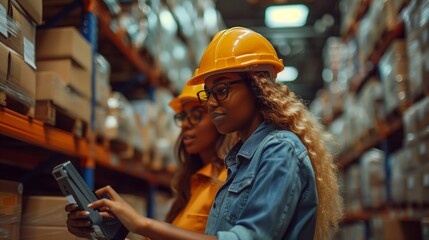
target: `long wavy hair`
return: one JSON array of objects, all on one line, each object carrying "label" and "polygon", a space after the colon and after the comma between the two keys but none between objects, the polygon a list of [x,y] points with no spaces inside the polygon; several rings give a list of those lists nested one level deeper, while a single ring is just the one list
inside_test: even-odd
[{"label": "long wavy hair", "polygon": [[280,129],[284,129],[295,133],[300,139],[306,147],[310,158],[315,175],[318,198],[318,203],[315,235],[314,239],[318,240],[327,239],[335,233],[338,229],[338,225],[343,215],[343,202],[339,192],[338,173],[339,172],[327,145],[328,141],[333,141],[333,137],[325,130],[323,126],[309,111],[301,99],[296,96],[287,86],[275,82],[267,72],[254,72],[252,73],[242,73],[243,79],[249,79],[249,81],[245,81],[248,86],[254,93],[256,97],[256,104],[265,121],[270,123]]},{"label": "long wavy hair", "polygon": [[[166,217],[166,222],[172,223],[173,221],[185,207],[190,199],[191,183],[191,176],[205,165],[198,154],[191,154],[186,151],[182,139],[181,134],[176,143],[176,151],[178,159],[178,169],[172,182],[172,187],[175,197],[171,208]],[[224,166],[224,158],[228,152],[238,140],[238,133],[231,133],[229,134],[221,134],[220,133],[215,145],[215,156],[213,156],[213,165],[219,172]],[[216,176],[212,176],[212,181],[218,181]]]}]

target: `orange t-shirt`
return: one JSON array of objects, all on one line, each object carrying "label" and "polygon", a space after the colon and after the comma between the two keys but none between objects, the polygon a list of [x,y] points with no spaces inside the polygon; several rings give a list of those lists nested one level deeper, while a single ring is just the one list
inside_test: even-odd
[{"label": "orange t-shirt", "polygon": [[191,193],[189,201],[185,207],[173,221],[172,224],[178,227],[200,233],[204,233],[209,213],[216,194],[218,190],[225,182],[227,175],[227,171],[224,167],[217,178],[211,178],[210,174],[213,166],[211,163],[206,165],[191,176]]}]

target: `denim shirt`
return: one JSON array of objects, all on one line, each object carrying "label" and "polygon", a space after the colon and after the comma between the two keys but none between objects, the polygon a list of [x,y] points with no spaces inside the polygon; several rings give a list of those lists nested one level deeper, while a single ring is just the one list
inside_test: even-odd
[{"label": "denim shirt", "polygon": [[317,205],[317,195],[314,172],[305,147],[297,136],[289,131],[276,129],[271,125],[263,122],[244,144],[238,143],[227,155],[225,161],[228,172],[228,177],[226,182],[218,191],[211,208],[205,234],[216,235],[218,239],[240,239],[247,240],[288,239],[293,240],[298,239],[309,240],[313,239],[315,229]]}]

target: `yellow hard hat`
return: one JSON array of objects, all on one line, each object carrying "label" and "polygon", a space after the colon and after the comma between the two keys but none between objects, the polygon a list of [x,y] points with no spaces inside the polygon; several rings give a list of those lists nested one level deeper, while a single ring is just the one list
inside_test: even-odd
[{"label": "yellow hard hat", "polygon": [[199,67],[195,71],[194,76],[188,81],[187,85],[194,85],[203,83],[206,78],[211,75],[226,72],[264,71],[268,71],[275,78],[279,72],[283,70],[284,67],[282,59],[279,59],[275,50],[271,43],[261,35],[249,29],[241,27],[234,27],[229,29],[220,31],[215,35],[202,56]]},{"label": "yellow hard hat", "polygon": [[199,101],[197,95],[198,91],[204,90],[204,84],[201,84],[190,86],[186,84],[185,85],[180,95],[173,99],[169,102],[169,106],[177,113],[181,111],[182,111],[182,104],[188,101]]}]

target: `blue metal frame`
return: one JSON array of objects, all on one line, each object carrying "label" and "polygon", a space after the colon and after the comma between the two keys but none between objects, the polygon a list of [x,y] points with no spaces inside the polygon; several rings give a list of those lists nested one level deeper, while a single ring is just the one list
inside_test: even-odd
[{"label": "blue metal frame", "polygon": [[[83,36],[87,39],[91,46],[92,56],[91,84],[91,98],[90,100],[91,104],[90,127],[93,131],[95,128],[95,110],[96,100],[95,96],[96,92],[95,86],[96,76],[95,65],[96,67],[96,59],[95,59],[98,47],[98,20],[94,13],[90,12],[86,12],[83,17],[83,22],[81,32]],[[92,190],[95,186],[95,176],[93,168],[84,168],[83,173],[83,177],[85,181]]]}]

